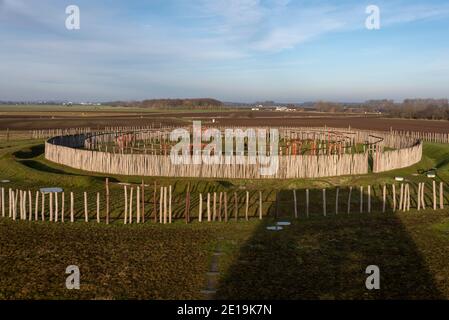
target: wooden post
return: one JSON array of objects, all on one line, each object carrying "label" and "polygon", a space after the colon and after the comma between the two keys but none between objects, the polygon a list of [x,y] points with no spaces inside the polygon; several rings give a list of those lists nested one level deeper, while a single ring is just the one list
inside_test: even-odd
[{"label": "wooden post", "polygon": [[335,210],[335,214],[338,215],[339,209],[339,187],[337,187],[336,190],[336,195]]},{"label": "wooden post", "polygon": [[422,207],[424,211],[426,209],[425,200],[425,183],[422,183],[421,192]]},{"label": "wooden post", "polygon": [[62,191],[61,207],[61,222],[64,223],[64,222],[65,216],[64,218],[65,212],[65,193],[63,192]]},{"label": "wooden post", "polygon": [[22,190],[19,190],[19,206],[20,220],[23,220],[23,194]]},{"label": "wooden post", "polygon": [[167,209],[167,187],[164,187],[164,203],[163,201],[164,209],[164,224],[167,224],[167,217],[168,219],[167,212],[168,214]]},{"label": "wooden post", "polygon": [[309,216],[309,189],[306,189],[306,215],[308,219]]},{"label": "wooden post", "polygon": [[396,210],[397,201],[396,200],[396,188],[395,184],[392,185],[393,197],[393,212],[397,211]]},{"label": "wooden post", "polygon": [[169,199],[168,203],[169,207],[168,212],[169,210],[169,222],[171,225],[172,221],[172,187],[170,184],[169,189]]},{"label": "wooden post", "polygon": [[44,221],[45,221],[45,195],[42,191],[41,193],[42,197],[41,206],[41,220]]},{"label": "wooden post", "polygon": [[325,216],[327,215],[326,204],[326,189],[322,189],[323,197],[323,215]]},{"label": "wooden post", "polygon": [[127,224],[128,220],[128,196],[127,187],[125,184],[124,189],[124,224]]},{"label": "wooden post", "polygon": [[368,185],[368,213],[371,213],[371,185]]},{"label": "wooden post", "polygon": [[246,201],[245,216],[246,221],[250,220],[249,219],[248,215],[249,209],[249,191],[246,191]]},{"label": "wooden post", "polygon": [[293,193],[294,209],[294,217],[297,218],[298,218],[297,203],[296,189],[293,189]]},{"label": "wooden post", "polygon": [[228,207],[227,196],[227,192],[225,192],[224,195],[224,212],[225,222],[228,222]]},{"label": "wooden post", "polygon": [[96,205],[97,213],[96,215],[97,219],[97,223],[100,223],[100,194],[101,193],[97,192],[97,198]]},{"label": "wooden post", "polygon": [[386,211],[386,185],[383,185],[383,199],[382,212],[385,213]]},{"label": "wooden post", "polygon": [[70,192],[70,218],[72,224],[74,221],[74,196],[73,192]]},{"label": "wooden post", "polygon": [[418,183],[417,199],[417,210],[420,211],[421,207],[421,183]]},{"label": "wooden post", "polygon": [[211,220],[211,215],[210,200],[210,193],[208,193],[207,196],[207,221],[210,222]]},{"label": "wooden post", "polygon": [[1,188],[1,205],[2,217],[5,217],[5,192],[4,188]]},{"label": "wooden post", "polygon": [[109,220],[110,202],[109,184],[109,178],[106,178],[106,183],[105,181],[106,187],[105,185],[106,191],[106,224],[109,224]]},{"label": "wooden post", "polygon": [[436,183],[434,179],[433,184],[433,210],[436,210],[437,208],[436,190]]},{"label": "wooden post", "polygon": [[53,203],[54,205],[53,200],[54,202],[53,197],[53,192],[50,192],[49,195],[49,205],[50,217],[49,219],[51,223],[53,220]]},{"label": "wooden post", "polygon": [[153,209],[154,221],[156,224],[157,220],[157,184],[155,180],[154,185],[153,202]]},{"label": "wooden post", "polygon": [[161,185],[160,190],[159,213],[159,223],[162,224],[163,222],[163,195],[164,189]]},{"label": "wooden post", "polygon": [[87,196],[87,192],[84,192],[84,208],[85,218],[85,222],[88,222],[88,211]]},{"label": "wooden post", "polygon": [[213,195],[213,216],[212,220],[215,221],[216,219],[216,213],[217,215],[216,210],[216,192],[214,192]]},{"label": "wooden post", "polygon": [[[133,199],[134,187],[130,187],[130,191],[129,206],[129,223],[132,224],[133,222]],[[137,202],[137,206],[139,205]]]},{"label": "wooden post", "polygon": [[140,199],[140,195],[141,193],[140,188],[141,187],[137,186],[136,191],[136,222],[139,223],[140,223],[140,210],[141,206]]},{"label": "wooden post", "polygon": [[444,186],[443,182],[440,182],[439,193],[439,199],[440,205],[439,203],[440,209],[444,209]]},{"label": "wooden post", "polygon": [[28,190],[29,210],[29,221],[32,221],[32,195],[30,190]]},{"label": "wooden post", "polygon": [[399,210],[400,212],[403,208],[404,194],[404,185],[402,182],[400,186],[400,191],[399,206]]},{"label": "wooden post", "polygon": [[[141,217],[142,223],[145,223],[145,184],[143,179],[142,178],[141,191]],[[170,187],[170,193],[171,191],[171,185]],[[170,207],[171,205],[171,200],[170,202]]]},{"label": "wooden post", "polygon": [[38,221],[38,217],[39,201],[39,191],[36,191],[35,204],[35,221]]},{"label": "wooden post", "polygon": [[[262,191],[259,191],[259,219],[262,220],[263,216],[263,206]],[[295,194],[295,199],[296,197],[296,192]],[[295,203],[296,205],[296,200]]]},{"label": "wooden post", "polygon": [[410,211],[411,198],[410,187],[410,186],[407,182],[407,211]]},{"label": "wooden post", "polygon": [[237,192],[234,192],[234,200],[235,204],[234,208],[235,214],[235,221],[238,221],[238,212],[239,214],[238,201]]},{"label": "wooden post", "polygon": [[222,204],[223,196],[223,192],[220,192],[219,196],[219,200],[218,219],[221,223],[222,220]]},{"label": "wooden post", "polygon": [[200,192],[199,197],[199,205],[198,220],[200,222],[202,222],[202,208],[203,202],[202,195]]},{"label": "wooden post", "polygon": [[58,222],[59,208],[58,198],[58,194],[59,193],[55,192],[55,218],[55,222]]}]

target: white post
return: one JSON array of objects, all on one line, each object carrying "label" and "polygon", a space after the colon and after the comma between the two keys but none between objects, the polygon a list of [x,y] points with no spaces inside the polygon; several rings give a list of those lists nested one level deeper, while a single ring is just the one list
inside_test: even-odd
[{"label": "white post", "polygon": [[73,192],[70,192],[70,220],[72,224],[74,221],[74,196]]},{"label": "white post", "polygon": [[202,222],[202,203],[203,205],[202,201],[203,202],[202,198],[202,194],[200,192],[199,197],[199,211],[198,215],[199,214],[198,218],[199,222]]},{"label": "white post", "polygon": [[85,222],[88,222],[88,212],[87,197],[87,192],[84,192],[84,208],[85,218]]}]

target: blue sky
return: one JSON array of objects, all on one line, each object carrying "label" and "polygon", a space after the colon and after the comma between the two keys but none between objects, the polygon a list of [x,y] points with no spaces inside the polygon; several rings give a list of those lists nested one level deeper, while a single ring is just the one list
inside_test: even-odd
[{"label": "blue sky", "polygon": [[[357,101],[385,98],[399,100],[409,97],[449,97],[449,2],[433,0],[340,1],[250,0],[137,0],[130,1],[83,0],[0,0],[0,100],[35,100],[44,99],[86,101],[157,98],[198,97],[212,97],[227,101],[253,102],[259,100],[273,100],[283,102],[296,102],[318,100]],[[76,31],[65,29],[66,5],[79,5],[81,16],[81,29]],[[379,6],[381,15],[381,30],[367,30],[365,8],[371,4]]]}]

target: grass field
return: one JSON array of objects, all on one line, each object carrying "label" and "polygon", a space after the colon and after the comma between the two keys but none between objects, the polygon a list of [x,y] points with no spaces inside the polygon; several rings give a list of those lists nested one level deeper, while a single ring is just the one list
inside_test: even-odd
[{"label": "grass field", "polygon": [[[199,292],[206,287],[206,272],[209,268],[214,248],[219,244],[225,253],[219,260],[220,275],[217,286],[217,298],[336,299],[421,298],[449,298],[449,210],[397,212],[380,213],[379,185],[393,183],[394,176],[402,175],[414,186],[416,182],[429,180],[421,173],[434,167],[438,168],[438,179],[447,183],[449,176],[449,145],[425,144],[423,161],[413,167],[376,175],[285,181],[266,180],[260,181],[222,181],[190,179],[157,179],[159,184],[175,186],[175,216],[180,219],[172,225],[159,225],[149,222],[143,225],[123,225],[122,187],[115,184],[111,186],[113,223],[109,225],[81,222],[83,213],[80,204],[76,209],[78,222],[70,224],[0,220],[0,299],[37,299],[41,298],[66,299],[199,299],[205,297]],[[23,140],[19,141],[0,142],[0,180],[7,179],[12,181],[0,187],[36,190],[41,187],[59,186],[76,194],[76,201],[80,203],[82,191],[104,192],[104,176],[82,172],[50,163],[44,159],[42,142]],[[264,190],[264,214],[270,216],[260,222],[257,218],[244,221],[241,210],[239,221],[186,224],[182,221],[184,194],[189,181],[194,193],[219,191],[238,192],[250,191],[255,201],[259,190]],[[351,215],[347,215],[343,204],[338,216],[333,213],[333,191],[336,185],[341,187],[341,199],[346,199],[348,186],[369,185],[373,186],[373,213],[358,213],[358,194],[354,194]],[[381,290],[373,292],[365,290],[365,267],[371,264],[379,265],[381,272]],[[81,290],[65,290],[65,268],[72,264],[79,265],[81,272]],[[291,220],[293,224],[281,232],[271,233],[264,228],[272,222],[276,198],[279,199],[279,218]],[[292,219],[292,188],[299,189],[299,220]],[[321,188],[329,188],[329,217],[322,216]],[[311,188],[311,217],[307,220],[304,215],[304,188]],[[141,182],[139,177],[111,176],[111,181]],[[250,206],[250,216],[257,215],[257,206]],[[197,205],[194,197],[192,212],[196,215]],[[154,180],[146,177],[145,182],[151,186]],[[449,203],[446,190],[446,209]],[[88,210],[94,210],[94,201]],[[428,194],[428,205],[432,202]]]}]

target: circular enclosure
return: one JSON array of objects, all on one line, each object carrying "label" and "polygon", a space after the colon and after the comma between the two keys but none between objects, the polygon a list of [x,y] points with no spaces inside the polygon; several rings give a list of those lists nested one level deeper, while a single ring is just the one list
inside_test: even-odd
[{"label": "circular enclosure", "polygon": [[[45,145],[45,157],[50,161],[85,171],[119,175],[248,179],[271,178],[284,179],[307,178],[366,174],[370,172],[380,172],[407,167],[419,162],[422,156],[422,144],[420,140],[405,136],[400,136],[387,132],[334,128],[304,128],[300,127],[278,128],[261,127],[257,128],[203,128],[198,130],[193,127],[175,129],[151,129],[122,132],[118,131],[91,133],[55,137],[48,140]],[[180,153],[192,160],[178,163],[174,160]],[[210,141],[211,137],[221,138],[212,145]],[[213,157],[214,161],[204,161],[206,156]],[[185,139],[183,146],[179,148],[179,140]]]}]

